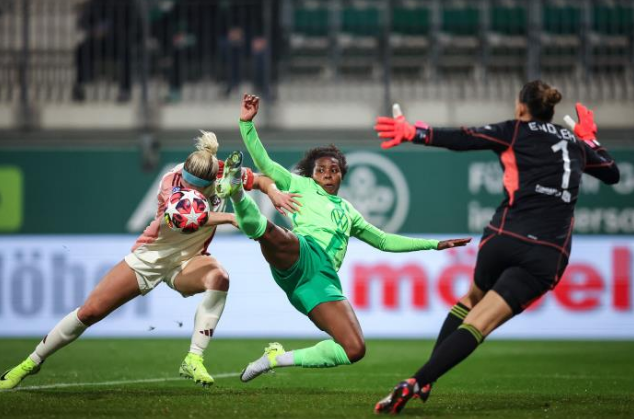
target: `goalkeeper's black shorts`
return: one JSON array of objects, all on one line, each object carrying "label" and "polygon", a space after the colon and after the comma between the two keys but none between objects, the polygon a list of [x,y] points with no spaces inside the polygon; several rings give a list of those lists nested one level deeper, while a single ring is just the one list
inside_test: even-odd
[{"label": "goalkeeper's black shorts", "polygon": [[476,264],[474,279],[476,285],[483,291],[494,290],[507,302],[515,314],[519,314],[534,301],[556,286],[560,279],[568,263],[568,259],[565,254],[552,247],[527,242],[511,237],[487,232],[482,238]]}]

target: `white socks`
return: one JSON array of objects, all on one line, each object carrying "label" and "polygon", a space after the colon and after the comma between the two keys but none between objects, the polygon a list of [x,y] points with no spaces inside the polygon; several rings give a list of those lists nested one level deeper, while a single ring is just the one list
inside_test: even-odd
[{"label": "white socks", "polygon": [[[204,294],[203,298],[198,307],[195,317],[194,331],[191,342],[190,352],[203,356],[202,355],[208,344],[224,309],[227,291],[207,290]],[[34,352],[29,356],[33,361],[39,365],[47,358],[61,348],[69,344],[78,338],[88,327],[77,318],[78,308],[63,318],[44,338],[37,346]]]},{"label": "white socks", "polygon": [[293,351],[288,351],[276,357],[277,367],[282,367],[295,366],[294,357]]},{"label": "white socks", "polygon": [[203,298],[198,307],[195,316],[193,333],[189,352],[202,356],[211,338],[224,309],[227,293],[226,291],[208,290],[204,293]]},{"label": "white socks", "polygon": [[48,357],[54,353],[59,349],[67,345],[75,340],[86,330],[87,326],[80,321],[77,316],[78,308],[63,318],[38,345],[35,350],[30,356],[31,360],[39,365]]}]

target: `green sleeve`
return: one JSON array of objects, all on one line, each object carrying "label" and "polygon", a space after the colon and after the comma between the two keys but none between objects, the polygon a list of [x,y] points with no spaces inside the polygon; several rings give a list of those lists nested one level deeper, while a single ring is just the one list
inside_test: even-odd
[{"label": "green sleeve", "polygon": [[357,210],[351,211],[353,220],[351,235],[380,250],[390,252],[408,252],[422,250],[436,250],[439,242],[440,241],[431,239],[430,240],[417,238],[412,238],[394,234],[388,234],[365,220]]},{"label": "green sleeve", "polygon": [[275,162],[269,157],[258,136],[253,122],[249,121],[240,121],[240,130],[242,137],[247,149],[259,171],[270,178],[276,183],[277,187],[283,190],[288,190],[290,187],[292,175],[286,168]]}]

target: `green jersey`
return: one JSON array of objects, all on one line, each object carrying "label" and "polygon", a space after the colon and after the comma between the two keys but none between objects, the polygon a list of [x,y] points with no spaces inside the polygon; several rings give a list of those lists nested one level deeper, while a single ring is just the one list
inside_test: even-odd
[{"label": "green jersey", "polygon": [[240,121],[240,129],[244,142],[257,168],[265,175],[272,179],[280,190],[300,194],[301,211],[291,215],[294,233],[312,237],[322,247],[333,263],[334,267],[338,270],[346,253],[349,237],[353,236],[381,250],[393,252],[406,252],[420,250],[436,249],[439,241],[412,238],[386,233],[366,221],[363,217],[347,200],[327,192],[311,178],[293,174],[270,158],[262,145],[252,122]]}]

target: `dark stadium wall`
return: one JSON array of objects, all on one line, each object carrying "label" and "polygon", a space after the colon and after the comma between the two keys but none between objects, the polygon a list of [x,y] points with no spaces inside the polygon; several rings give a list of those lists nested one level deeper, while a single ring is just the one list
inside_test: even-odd
[{"label": "dark stadium wall", "polygon": [[[146,226],[155,214],[157,183],[164,172],[187,156],[188,149],[164,151],[155,171],[147,172],[142,171],[140,153],[135,151],[94,151],[22,150],[4,150],[0,155],[0,234],[136,234]],[[494,155],[485,153],[453,154],[441,151],[410,148],[386,153],[365,149],[346,149],[350,169],[340,193],[352,202],[369,221],[391,232],[451,234],[460,233],[479,234],[503,196],[500,167]],[[634,150],[619,150],[613,152],[621,170],[621,183],[608,187],[585,175],[576,212],[576,234],[634,235]],[[290,168],[301,156],[300,151],[272,150],[271,157]],[[263,197],[256,194],[267,216],[279,218]]]}]

